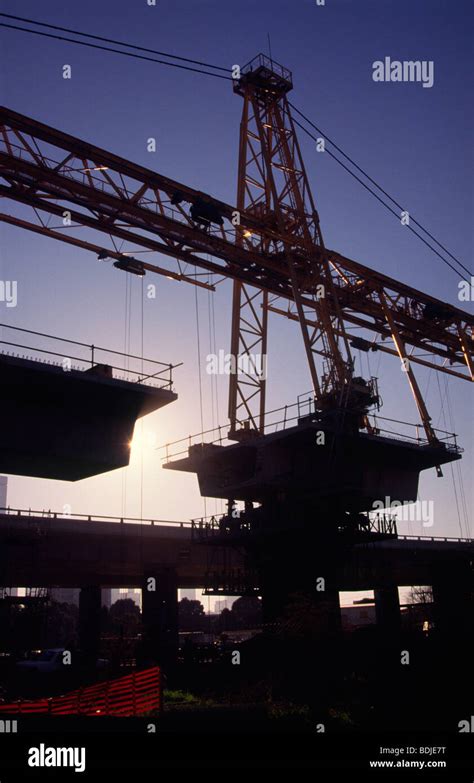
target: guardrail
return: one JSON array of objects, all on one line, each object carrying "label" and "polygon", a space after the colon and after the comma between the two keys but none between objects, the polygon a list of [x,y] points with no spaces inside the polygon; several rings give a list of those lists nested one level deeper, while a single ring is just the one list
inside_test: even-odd
[{"label": "guardrail", "polygon": [[[186,528],[193,530],[203,529],[218,530],[220,520],[225,517],[224,513],[198,517],[191,520],[181,521],[148,519],[144,518],[123,517],[103,515],[67,514],[63,512],[55,512],[42,510],[22,509],[7,507],[0,507],[0,514],[22,517],[29,517],[45,519],[62,519],[96,521],[108,521],[116,523],[122,523],[143,524],[151,526],[164,526]],[[399,535],[397,535],[397,540],[414,540],[440,542],[474,543],[474,539],[466,537]]]},{"label": "guardrail", "polygon": [[67,513],[47,510],[20,509],[8,507],[0,508],[0,514],[22,517],[31,517],[45,519],[61,519],[78,520],[83,519],[90,522],[95,521],[107,521],[124,524],[122,523],[144,524],[152,526],[192,527],[192,521],[186,521],[158,520],[155,519],[123,517],[103,515],[69,514]]},{"label": "guardrail", "polygon": [[444,542],[467,543],[473,543],[474,539],[461,537],[460,538],[454,537],[446,537],[438,536],[434,537],[424,536],[406,535],[400,536],[400,535],[396,538],[404,540],[418,540],[423,541]]},{"label": "guardrail", "polygon": [[[156,386],[173,390],[173,370],[183,364],[170,364],[147,358],[81,342],[0,323],[0,328],[22,333],[46,340],[51,340],[64,346],[64,350],[50,350],[41,346],[28,345],[10,340],[0,339],[0,344],[24,351],[32,352],[40,356],[30,356],[1,350],[3,354],[61,367],[66,371],[72,370],[81,371],[99,365],[105,365],[112,370],[124,373],[123,377],[115,379],[131,381],[135,383]],[[77,349],[87,349],[86,356],[72,355],[69,346],[74,346],[73,351]],[[121,357],[122,365],[118,366],[112,363],[115,359],[110,360],[110,357]],[[52,361],[44,357],[60,357],[60,361]],[[72,365],[72,361],[81,363],[75,366]],[[60,348],[57,344],[50,348]],[[132,362],[137,369],[133,369]]]},{"label": "guardrail", "polygon": [[[272,434],[297,425],[302,420],[318,422],[324,427],[324,420],[319,418],[315,406],[315,401],[313,395],[303,399],[304,395],[300,395],[296,403],[280,407],[266,413],[266,421],[263,434]],[[161,458],[163,462],[168,462],[188,456],[189,448],[195,445],[217,445],[221,446],[235,444],[228,436],[229,426],[218,426],[160,446],[158,450],[165,450],[165,455]],[[368,418],[376,437],[380,437],[404,441],[409,441],[414,445],[421,447],[429,445],[429,441],[424,436],[424,430],[422,425],[393,419],[375,414],[369,414]],[[463,449],[457,445],[457,434],[438,429],[434,431],[440,443],[445,446],[448,451],[456,453],[462,453]],[[243,431],[248,428],[250,436],[259,437],[262,433],[252,433],[250,420],[239,422]]]},{"label": "guardrail", "polygon": [[245,74],[255,71],[259,68],[264,67],[273,72],[289,83],[292,83],[292,72],[269,57],[263,54],[259,54],[247,63],[242,69],[242,73]]}]

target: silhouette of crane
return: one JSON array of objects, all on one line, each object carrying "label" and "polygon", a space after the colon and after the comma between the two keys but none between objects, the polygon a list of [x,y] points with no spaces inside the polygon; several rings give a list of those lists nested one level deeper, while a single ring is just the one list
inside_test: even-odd
[{"label": "silhouette of crane", "polygon": [[[229,204],[8,109],[0,108],[0,196],[32,209],[31,220],[2,212],[1,221],[89,251],[131,275],[154,273],[213,290],[213,283],[202,279],[202,271],[233,279],[231,354],[239,365],[267,353],[269,311],[299,322],[312,384],[312,400],[307,414],[275,434],[265,431],[265,373],[232,372],[229,391],[230,445],[201,442],[190,446],[187,458],[168,463],[170,468],[197,472],[202,494],[228,499],[228,515],[205,530],[216,534],[216,559],[209,570],[222,575],[210,589],[218,593],[229,586],[229,547],[243,545],[249,557],[248,573],[257,574],[249,589],[258,586],[273,617],[283,607],[290,587],[310,592],[315,566],[314,551],[327,577],[327,594],[337,604],[334,563],[356,533],[365,539],[397,535],[393,525],[375,531],[365,515],[378,497],[390,496],[406,503],[417,498],[419,471],[458,459],[461,451],[435,431],[413,369],[417,364],[462,380],[474,380],[473,343],[474,316],[325,247],[287,96],[293,85],[291,72],[261,54],[237,73],[233,90],[243,98],[236,205]],[[376,379],[356,376],[352,349],[379,352],[397,357],[406,373],[426,439],[386,438],[370,421],[369,411],[380,404]],[[83,228],[128,242],[127,254],[83,238]],[[141,249],[155,251],[165,258],[165,267],[136,259],[133,253]],[[49,226],[40,216],[46,213],[62,219],[61,229]],[[245,511],[235,517],[235,499],[245,502]],[[227,567],[220,569],[219,541]],[[239,595],[245,579],[239,571]],[[289,528],[299,533],[288,538]]]},{"label": "silhouette of crane", "polygon": [[[0,110],[0,150],[1,196],[32,207],[37,216],[44,212],[61,217],[67,232],[2,213],[0,220],[95,252],[102,258],[113,257],[118,268],[136,274],[153,272],[209,288],[188,270],[190,265],[234,279],[231,354],[236,357],[250,353],[266,355],[268,311],[299,321],[315,397],[320,408],[333,406],[366,410],[378,397],[370,383],[355,384],[351,347],[381,351],[401,358],[429,441],[436,440],[412,365],[419,364],[463,379],[474,379],[472,326],[473,316],[325,248],[318,215],[308,181],[287,97],[292,87],[292,74],[262,54],[244,67],[233,88],[244,100],[241,126],[237,202],[236,208],[96,147],[5,108]],[[238,439],[241,430],[264,433],[266,379],[231,374],[229,403],[230,435]],[[171,259],[170,269],[157,266],[97,245],[75,236],[78,227],[94,229],[133,243],[135,247],[157,251]],[[346,324],[358,327],[365,336],[347,333]],[[317,367],[316,356],[323,358],[323,372]],[[381,340],[367,339],[371,331]],[[384,343],[390,337],[394,346]]]},{"label": "silhouette of crane", "polygon": [[[244,101],[240,135],[237,206],[228,204],[6,108],[0,109],[0,196],[32,208],[37,222],[2,213],[1,221],[95,252],[100,259],[113,258],[117,268],[139,276],[151,272],[211,289],[213,285],[198,278],[196,269],[229,277],[234,281],[231,352],[238,362],[243,357],[266,356],[268,312],[277,313],[299,322],[314,394],[314,408],[319,414],[343,416],[352,428],[371,430],[367,413],[380,402],[376,379],[356,377],[351,349],[382,352],[398,357],[406,374],[429,444],[440,445],[413,369],[418,364],[461,379],[474,380],[473,316],[326,248],[301,153],[287,96],[292,87],[292,73],[261,53],[245,67],[234,81],[234,90]],[[229,401],[230,439],[240,440],[265,433],[265,373],[234,373],[230,377]],[[133,258],[133,249],[126,254],[85,240],[80,232],[84,227],[127,241],[132,247],[158,251],[170,261],[165,268]],[[66,230],[50,228],[41,218],[42,212],[60,217]]]}]

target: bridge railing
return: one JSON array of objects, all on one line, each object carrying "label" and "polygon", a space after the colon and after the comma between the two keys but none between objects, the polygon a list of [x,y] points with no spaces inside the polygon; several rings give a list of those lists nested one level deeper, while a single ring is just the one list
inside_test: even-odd
[{"label": "bridge railing", "polygon": [[[3,354],[61,367],[64,371],[83,371],[99,365],[104,366],[124,375],[114,377],[119,380],[155,386],[172,390],[173,386],[173,370],[183,363],[174,365],[98,346],[0,323],[0,328],[14,331],[13,335],[8,335],[12,339],[0,339],[0,345],[20,351],[19,353],[1,349]],[[44,343],[41,345],[25,344],[23,340]],[[19,333],[28,337],[14,336]]]},{"label": "bridge railing", "polygon": [[399,535],[397,540],[418,540],[422,541],[443,542],[468,543],[473,543],[474,539],[466,537],[457,537],[435,536],[426,536],[404,535]]},{"label": "bridge railing", "polygon": [[9,507],[0,507],[0,515],[6,515],[10,516],[39,518],[46,520],[85,520],[89,522],[102,521],[117,523],[127,523],[154,526],[187,527],[191,528],[192,524],[191,520],[187,521],[161,520],[146,518],[122,517],[105,515],[68,513],[49,510],[20,509]]},{"label": "bridge railing", "polygon": [[[296,403],[277,408],[266,413],[264,435],[276,433],[296,426],[300,423],[320,423],[324,428],[324,421],[319,415],[316,409],[314,395],[300,395]],[[187,457],[191,447],[200,445],[211,446],[223,446],[236,443],[228,438],[229,426],[218,425],[218,426],[157,447],[160,451],[164,451],[163,462],[167,463]],[[422,425],[389,418],[371,413],[368,417],[372,430],[372,436],[407,441],[419,447],[430,445]],[[436,429],[435,434],[440,444],[444,445],[449,452],[460,454],[463,450],[457,445],[457,435],[447,431]],[[249,437],[258,437],[262,434],[252,430],[250,421],[239,421],[242,431],[248,430]]]},{"label": "bridge railing", "polygon": [[[21,509],[9,507],[0,507],[0,515],[16,517],[27,517],[45,520],[85,520],[89,522],[104,521],[115,523],[128,523],[140,525],[157,526],[168,526],[172,528],[187,528],[194,532],[204,531],[209,535],[220,532],[220,521],[228,516],[223,512],[183,521],[169,520],[161,520],[146,518],[123,517],[94,514],[72,514],[47,510]],[[435,536],[398,535],[397,540],[469,543],[474,543],[474,539],[469,537]]]}]

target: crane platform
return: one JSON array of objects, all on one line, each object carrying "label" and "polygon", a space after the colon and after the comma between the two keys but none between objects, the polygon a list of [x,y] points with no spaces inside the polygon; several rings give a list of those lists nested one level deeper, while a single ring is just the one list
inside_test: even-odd
[{"label": "crane platform", "polygon": [[324,422],[304,418],[294,426],[273,433],[256,436],[242,442],[226,445],[215,443],[190,444],[187,456],[169,460],[162,466],[167,469],[197,473],[202,496],[262,503],[273,502],[278,495],[282,500],[305,499],[312,505],[320,505],[347,511],[362,511],[371,509],[375,501],[388,497],[403,503],[416,501],[420,471],[460,459],[461,451],[455,442],[440,441],[436,444],[394,435],[339,430],[334,422]]}]

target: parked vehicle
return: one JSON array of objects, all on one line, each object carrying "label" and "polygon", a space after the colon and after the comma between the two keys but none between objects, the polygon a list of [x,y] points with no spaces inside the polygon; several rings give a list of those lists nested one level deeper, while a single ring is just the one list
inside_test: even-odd
[{"label": "parked vehicle", "polygon": [[[63,653],[68,652],[63,646],[58,648],[50,648],[33,652],[25,660],[19,661],[16,665],[18,670],[23,671],[43,673],[47,674],[56,673],[62,671],[66,665]],[[100,658],[96,662],[95,666],[97,670],[106,670],[109,664],[109,660]],[[72,654],[72,665],[81,660],[80,652],[77,651]]]},{"label": "parked vehicle", "polygon": [[63,664],[63,654],[66,648],[50,648],[32,653],[28,659],[17,662],[17,668],[23,671],[33,671],[45,673],[52,673],[61,670]]}]

